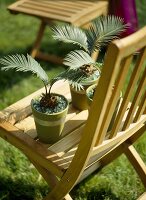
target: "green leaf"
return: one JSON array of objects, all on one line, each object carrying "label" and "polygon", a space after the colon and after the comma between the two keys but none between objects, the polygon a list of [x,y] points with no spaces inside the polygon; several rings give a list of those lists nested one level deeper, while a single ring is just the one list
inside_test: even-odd
[{"label": "green leaf", "polygon": [[122,18],[114,16],[110,16],[110,15],[108,16],[103,16],[98,18],[94,21],[93,22],[89,29],[89,30],[86,31],[87,36],[88,40],[89,52],[92,53],[92,51],[96,50],[100,50],[103,46],[107,46],[109,42],[110,42],[114,39],[118,38],[123,31],[124,33],[125,29],[129,26],[126,24],[124,24],[124,22]]},{"label": "green leaf", "polygon": [[67,55],[64,59],[64,60],[63,64],[70,67],[70,68],[74,68],[74,69],[82,66],[86,64],[91,64],[96,62],[91,58],[89,54],[82,50],[75,50],[77,51],[72,51],[68,54]]},{"label": "green leaf", "polygon": [[77,27],[75,27],[71,25],[64,25],[62,26],[55,26],[55,28],[53,30],[53,38],[57,40],[62,41],[66,43],[69,43],[76,44],[81,47],[86,51],[88,51],[88,47],[86,34],[79,28]]},{"label": "green leaf", "polygon": [[81,83],[86,79],[86,77],[82,72],[80,69],[74,70],[76,69],[69,69],[59,74],[56,78],[57,80],[61,80],[63,79],[68,81],[69,82],[69,86],[70,85],[77,90],[83,90],[83,87]]},{"label": "green leaf", "polygon": [[32,72],[32,73],[37,75],[37,77],[38,77],[47,85],[49,81],[48,79],[48,75],[46,73],[37,61],[30,56],[28,54],[26,58],[24,55],[15,54],[17,55],[13,55],[7,56],[5,57],[0,59],[0,63],[5,66],[1,68],[1,69],[6,71],[10,69],[15,69],[17,71],[28,72],[28,71]]}]

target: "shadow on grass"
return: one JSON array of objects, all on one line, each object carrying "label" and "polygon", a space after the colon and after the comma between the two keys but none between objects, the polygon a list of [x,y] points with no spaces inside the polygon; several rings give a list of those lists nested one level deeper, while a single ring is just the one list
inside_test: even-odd
[{"label": "shadow on grass", "polygon": [[34,183],[34,186],[33,184],[25,183],[27,182],[22,180],[24,179],[20,179],[12,180],[12,178],[0,176],[0,200],[27,200],[40,199],[45,196],[47,195],[48,191],[48,187],[43,185],[42,186],[38,184]]},{"label": "shadow on grass", "polygon": [[[18,179],[14,181],[10,178],[6,177],[0,177],[0,200],[36,200],[46,196],[48,192],[48,188],[37,184],[34,185],[27,183],[21,179]],[[97,189],[93,188],[95,189],[91,189],[91,191],[84,194],[82,194],[70,195],[74,198],[72,199],[80,200],[84,199],[85,200],[121,200],[115,196],[110,189],[105,188]]]},{"label": "shadow on grass", "polygon": [[116,197],[116,196],[112,191],[111,189],[105,188],[104,189],[104,185],[103,188],[96,189],[96,188],[91,189],[89,192],[85,192],[84,194],[76,194],[72,195],[73,199],[78,200],[83,200],[81,199],[88,200],[120,200],[120,198]]},{"label": "shadow on grass", "polygon": [[111,189],[103,188],[99,189],[101,190],[92,189],[90,192],[86,194],[87,196],[87,200],[118,200],[120,199],[116,197],[115,194],[112,193]]}]

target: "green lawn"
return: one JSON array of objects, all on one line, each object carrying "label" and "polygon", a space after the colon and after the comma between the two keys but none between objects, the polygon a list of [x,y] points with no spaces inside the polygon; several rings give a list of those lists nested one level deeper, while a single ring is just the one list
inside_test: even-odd
[{"label": "green lawn", "polygon": [[[90,177],[75,187],[71,193],[75,200],[135,200],[144,190],[143,186],[140,181],[135,172],[124,155],[123,155],[108,166],[103,169],[100,173],[91,175]],[[0,200],[39,200],[49,191],[45,182],[25,156],[15,148],[1,139],[0,140]],[[0,0],[0,57],[10,54],[17,53],[22,53],[26,54],[31,48],[31,46],[35,38],[39,23],[37,19],[21,15],[11,15],[6,9],[6,3],[15,1],[13,0]],[[42,86],[41,82],[27,74],[18,74],[11,71],[7,72],[0,72],[0,110],[36,90]],[[42,49],[49,52],[55,52],[57,48],[57,53],[61,54],[66,51],[66,47],[59,44],[59,45],[51,39],[51,35],[49,30],[47,28],[43,42]],[[146,0],[136,0],[137,8],[140,24],[142,27],[146,22],[146,15],[145,11],[146,7]],[[52,77],[63,70],[63,66],[56,65],[44,62],[40,63],[47,71],[50,77]],[[136,145],[138,150],[146,162],[146,137],[142,137]]]}]

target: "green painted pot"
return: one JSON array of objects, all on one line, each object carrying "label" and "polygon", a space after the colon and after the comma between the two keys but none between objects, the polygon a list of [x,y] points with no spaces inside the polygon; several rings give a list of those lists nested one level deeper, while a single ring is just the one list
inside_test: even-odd
[{"label": "green painted pot", "polygon": [[70,90],[72,99],[72,105],[79,110],[84,110],[88,109],[88,106],[86,94],[86,89],[90,86],[98,82],[99,78],[96,78],[98,79],[85,83],[82,84],[84,88],[84,90],[81,90],[79,91],[70,86]]},{"label": "green painted pot", "polygon": [[[68,100],[64,97],[65,100],[67,105],[65,109],[62,111],[57,113],[49,114],[43,113],[36,110],[33,105],[34,99],[32,99],[31,104],[32,111],[34,118],[35,123],[38,137],[42,142],[52,144],[56,142],[62,138],[63,137],[62,134],[61,135],[63,129],[65,120],[68,110]],[[57,94],[54,95],[61,96],[63,95]]]},{"label": "green painted pot", "polygon": [[[112,117],[110,124],[108,128],[108,132],[109,131],[112,129],[113,125],[114,122],[118,113],[119,108],[121,103],[122,97],[122,92],[120,92],[120,94],[117,104],[115,108],[115,110]],[[91,104],[93,101],[93,97],[91,97],[91,95],[92,91],[96,88],[97,84],[95,84],[90,86],[89,86],[86,91],[86,96],[88,104],[88,111],[90,108]]]}]

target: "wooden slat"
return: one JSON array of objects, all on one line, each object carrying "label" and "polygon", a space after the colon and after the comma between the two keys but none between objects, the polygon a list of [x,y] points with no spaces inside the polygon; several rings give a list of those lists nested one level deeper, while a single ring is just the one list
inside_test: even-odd
[{"label": "wooden slat", "polygon": [[141,102],[139,106],[135,116],[133,122],[137,122],[138,121],[140,117],[143,113],[146,114],[146,90],[141,100]]},{"label": "wooden slat", "polygon": [[101,129],[99,131],[99,136],[98,136],[100,144],[104,139],[106,134],[110,123],[112,118],[113,112],[114,114],[115,108],[116,106],[120,95],[119,95],[121,91],[120,91],[123,86],[123,81],[125,80],[127,72],[127,67],[129,67],[131,63],[133,56],[129,56],[126,60],[125,59],[120,67],[120,69],[118,77],[115,84],[114,85],[114,89],[110,92],[112,92],[111,96],[109,98],[108,102],[109,102],[107,107],[106,109],[106,113],[103,120],[101,127]]},{"label": "wooden slat", "polygon": [[71,23],[76,26],[81,26],[87,28],[85,27],[89,27],[86,25],[90,24],[91,21],[96,18],[102,15],[107,15],[108,7],[107,9],[108,5],[107,3],[107,5],[100,7],[97,8],[97,9],[90,11],[92,12],[86,13],[83,15],[77,18],[74,18],[72,22]]},{"label": "wooden slat", "polygon": [[143,75],[140,82],[136,92],[134,98],[132,102],[132,104],[130,108],[129,112],[127,116],[127,119],[126,119],[124,124],[122,130],[124,130],[129,127],[129,126],[132,121],[134,116],[133,116],[136,110],[140,100],[141,99],[143,94],[146,89],[146,67],[145,70],[143,73]]},{"label": "wooden slat", "polygon": [[88,111],[86,110],[83,111],[78,113],[79,114],[74,115],[74,116],[73,118],[69,118],[66,122],[63,133],[63,135],[65,135],[71,132],[79,127],[86,122],[88,115]]},{"label": "wooden slat", "polygon": [[15,124],[16,127],[23,131],[24,131],[24,133],[28,135],[34,139],[37,137],[37,132],[36,131],[34,119],[32,115],[19,122]]},{"label": "wooden slat", "polygon": [[64,8],[67,9],[65,8],[72,10],[73,10],[77,11],[82,9],[75,3],[73,3],[69,1],[60,1],[62,2],[58,1],[60,2],[54,1],[49,2],[47,1],[43,1],[39,0],[39,2],[44,2],[46,4],[50,3],[49,4],[49,5],[54,6],[57,8],[57,7],[61,7],[62,9]]},{"label": "wooden slat", "polygon": [[123,117],[126,110],[128,104],[133,93],[133,89],[136,84],[137,81],[140,73],[142,69],[143,65],[144,61],[145,63],[146,53],[146,48],[144,48],[140,56],[139,57],[139,58],[133,71],[129,82],[124,96],[123,99],[119,112],[119,115],[118,115],[113,127],[111,135],[111,137],[114,137],[117,132],[119,128]]},{"label": "wooden slat", "polygon": [[64,16],[63,16],[55,14],[45,13],[43,11],[39,11],[39,13],[37,10],[33,10],[33,11],[32,13],[32,9],[27,8],[23,7],[19,7],[15,8],[15,11],[19,12],[33,16],[39,17],[41,18],[45,18],[52,19],[60,21],[68,22],[72,21],[70,19],[72,18]]},{"label": "wooden slat", "polygon": [[80,9],[76,4],[74,6],[70,6],[66,4],[65,5],[61,3],[59,3],[52,1],[48,3],[49,2],[45,2],[41,0],[42,1],[29,1],[28,3],[31,5],[37,5],[44,8],[44,7],[50,9],[54,9],[63,11],[72,13],[76,13],[77,11],[81,11],[81,7]]},{"label": "wooden slat", "polygon": [[72,17],[74,21],[79,20],[82,16],[82,20],[84,17],[87,17],[87,20],[89,16],[87,16],[91,14],[91,16],[93,11],[93,13],[96,12],[96,16],[102,15],[100,13],[100,9],[103,13],[103,10],[108,7],[106,6],[108,5],[107,2],[98,2],[98,3],[93,5],[93,7],[90,7],[86,9],[82,10],[82,12],[81,12],[77,15]]},{"label": "wooden slat", "polygon": [[136,150],[133,145],[128,144],[124,144],[128,147],[124,149],[125,153],[129,160],[132,164],[135,169],[140,177],[145,187],[146,187],[146,166],[142,159],[141,158],[139,154]]},{"label": "wooden slat", "polygon": [[56,154],[60,156],[64,155],[64,153],[68,151],[77,144],[78,144],[78,141],[79,143],[81,137],[81,133],[83,129],[84,126],[82,124],[82,126],[75,130],[73,132],[66,136],[62,139],[50,147],[48,149],[56,153]]},{"label": "wooden slat", "polygon": [[63,11],[59,9],[54,9],[40,5],[34,3],[32,4],[28,3],[30,4],[23,4],[21,7],[21,8],[26,9],[27,9],[34,11],[35,10],[37,12],[43,12],[44,17],[45,16],[48,15],[49,12],[49,15],[53,15],[66,17],[70,17],[71,13],[73,14],[76,12],[67,11],[63,10]]},{"label": "wooden slat", "polygon": [[122,143],[132,136],[141,129],[143,130],[143,133],[146,129],[146,125],[145,123],[146,119],[146,115],[142,116],[141,116],[140,120],[136,123],[132,123],[129,128],[124,131],[118,132],[118,134],[114,137],[110,139],[104,140],[102,144],[97,146],[96,148],[96,145],[93,149],[92,155],[95,155],[102,151],[104,151],[106,149],[111,147],[112,146]]},{"label": "wooden slat", "polygon": [[136,200],[146,200],[146,192],[145,192]]}]

